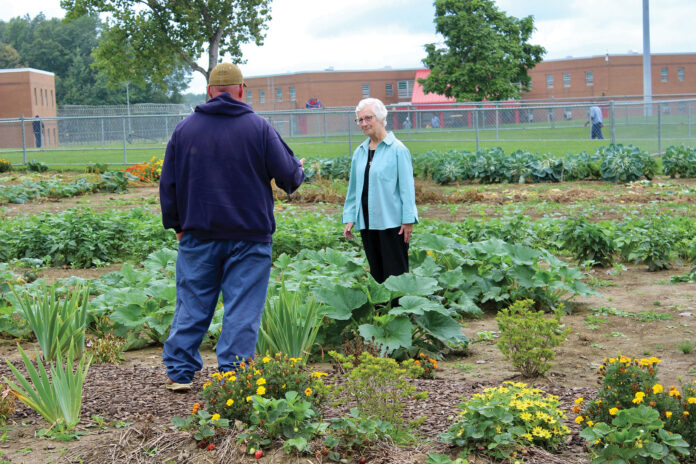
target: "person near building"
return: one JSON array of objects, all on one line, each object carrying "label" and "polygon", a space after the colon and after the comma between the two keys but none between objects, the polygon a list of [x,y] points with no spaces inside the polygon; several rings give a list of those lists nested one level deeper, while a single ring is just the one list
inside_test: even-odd
[{"label": "person near building", "polygon": [[203,367],[199,347],[210,325],[221,291],[224,312],[221,331],[216,349],[219,372],[236,370],[241,362],[254,356],[260,322],[265,302],[271,266],[272,236],[276,227],[273,211],[274,205],[271,181],[290,194],[304,182],[303,159],[298,161],[291,150],[272,126],[243,101],[244,79],[238,67],[230,63],[220,63],[211,71],[207,91],[210,99],[177,125],[167,146],[160,181],[160,200],[164,227],[175,231],[179,241],[176,274],[177,301],[169,335],[164,345],[162,357],[168,377],[165,388],[175,391],[189,391],[194,373]]},{"label": "person near building", "polygon": [[591,124],[591,130],[590,135],[591,139],[603,139],[602,129],[603,125],[602,120],[602,113],[600,107],[596,105],[590,106],[589,115],[589,119],[585,123],[585,128],[589,124]]},{"label": "person near building", "polygon": [[38,114],[37,114],[32,122],[32,127],[35,138],[36,147],[38,148],[42,147],[42,140],[44,132],[45,127],[43,122],[40,118]]},{"label": "person near building", "polygon": [[410,152],[394,135],[386,130],[387,109],[379,99],[368,98],[360,101],[355,110],[357,123],[368,138],[355,150],[352,158],[349,184],[341,221],[345,224],[344,235],[348,240],[354,238],[353,227],[359,231],[372,276],[380,284],[390,276],[408,272],[408,247],[414,224],[418,222],[412,164]]},{"label": "person near building", "polygon": [[440,126],[440,119],[438,115],[436,114],[432,116],[431,122],[432,128],[439,128]]}]

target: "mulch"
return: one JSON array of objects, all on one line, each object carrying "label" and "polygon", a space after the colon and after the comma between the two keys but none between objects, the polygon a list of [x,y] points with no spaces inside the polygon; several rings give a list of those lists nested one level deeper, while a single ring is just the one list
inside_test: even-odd
[{"label": "mulch", "polygon": [[[107,462],[105,454],[110,453],[109,462],[164,462],[163,453],[175,462],[239,462],[245,460],[238,453],[227,459],[220,457],[212,461],[209,454],[205,460],[191,458],[191,450],[196,451],[191,438],[185,433],[171,430],[171,419],[176,416],[184,417],[190,414],[193,404],[201,400],[198,393],[214,369],[206,368],[194,378],[192,391],[184,393],[174,393],[166,390],[163,385],[166,378],[163,367],[138,362],[126,366],[104,365],[92,365],[84,385],[81,427],[96,425],[92,415],[99,415],[105,422],[120,421],[134,423],[131,427],[124,429],[117,443],[109,443],[99,449],[74,447],[66,458],[84,462]],[[404,420],[409,421],[425,416],[425,420],[418,429],[419,434],[427,439],[417,445],[403,448],[385,443],[369,451],[367,455],[369,462],[381,464],[425,462],[427,453],[434,452],[456,456],[456,450],[450,450],[436,438],[448,429],[459,410],[457,406],[461,400],[499,382],[479,381],[473,378],[469,380],[435,379],[412,381],[419,391],[428,391],[428,399],[421,401],[409,401],[404,409]],[[597,391],[587,388],[573,388],[560,385],[543,385],[542,390],[558,396],[563,410],[567,411],[568,418],[566,423],[573,431],[567,440],[566,447],[558,454],[532,449],[524,462],[545,464],[589,462],[584,458],[583,441],[578,435],[578,427],[572,420],[575,416],[569,412],[578,396],[591,398]],[[19,402],[11,421],[18,423],[41,424],[43,418]],[[149,449],[158,449],[159,457],[148,460],[143,453],[133,449],[138,446]],[[0,365],[0,375],[11,379],[12,375],[6,365]],[[324,412],[325,417],[335,416],[337,411],[327,406]],[[227,448],[236,451],[234,440],[230,438]],[[486,457],[469,462],[490,462]],[[215,454],[220,455],[224,445],[219,445]],[[295,462],[272,460],[267,462]],[[305,460],[300,462],[316,462]]]}]

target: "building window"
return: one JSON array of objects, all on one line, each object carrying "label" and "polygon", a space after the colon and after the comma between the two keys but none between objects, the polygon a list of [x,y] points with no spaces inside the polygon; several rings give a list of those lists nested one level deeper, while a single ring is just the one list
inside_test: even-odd
[{"label": "building window", "polygon": [[276,88],[276,102],[282,102],[282,89],[280,88]]},{"label": "building window", "polygon": [[397,85],[398,93],[398,98],[411,98],[413,93],[414,81],[410,80],[406,80],[404,81],[398,81]]},{"label": "building window", "polygon": [[551,74],[547,74],[546,77],[546,87],[549,88],[553,88],[554,86],[554,82],[553,75]]},{"label": "building window", "polygon": [[667,67],[663,67],[662,69],[661,67],[661,74],[660,72],[661,78],[661,82],[668,82],[668,69]]},{"label": "building window", "polygon": [[370,85],[368,84],[362,84],[361,89],[362,87],[362,98],[365,98],[370,97]]},{"label": "building window", "polygon": [[246,103],[251,104],[253,101],[253,92],[252,90],[248,90],[246,93]]},{"label": "building window", "polygon": [[586,85],[589,86],[593,86],[594,82],[593,81],[593,71],[586,71],[585,73],[585,77]]},{"label": "building window", "polygon": [[37,90],[35,87],[34,89],[35,105],[38,105]]},{"label": "building window", "polygon": [[684,101],[680,101],[678,104],[678,110],[680,114],[685,114],[687,113],[687,109],[686,104]]},{"label": "building window", "polygon": [[41,102],[41,106],[44,106],[44,89],[40,89]]},{"label": "building window", "polygon": [[678,68],[677,69],[677,75],[678,81],[683,82],[684,80],[684,67],[680,67]]},{"label": "building window", "polygon": [[264,102],[265,104],[265,90],[259,90],[259,103],[263,104]]},{"label": "building window", "polygon": [[570,87],[571,85],[571,80],[570,73],[563,73],[563,86],[566,87]]},{"label": "building window", "polygon": [[51,88],[50,92],[51,98],[51,105],[54,106],[55,106],[55,103],[53,94],[53,90]]},{"label": "building window", "polygon": [[296,100],[296,92],[294,87],[289,87],[289,98],[291,102],[295,102]]},{"label": "building window", "polygon": [[393,85],[392,83],[389,83],[385,84],[385,89],[386,97],[393,97],[394,93]]}]

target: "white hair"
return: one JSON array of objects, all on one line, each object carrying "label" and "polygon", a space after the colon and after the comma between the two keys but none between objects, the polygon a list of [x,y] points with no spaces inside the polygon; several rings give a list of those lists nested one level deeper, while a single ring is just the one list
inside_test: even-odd
[{"label": "white hair", "polygon": [[387,119],[386,119],[388,112],[383,102],[376,98],[365,98],[359,102],[355,109],[356,117],[359,117],[358,113],[367,107],[370,106],[377,120],[382,122],[382,124],[386,127],[387,123]]}]

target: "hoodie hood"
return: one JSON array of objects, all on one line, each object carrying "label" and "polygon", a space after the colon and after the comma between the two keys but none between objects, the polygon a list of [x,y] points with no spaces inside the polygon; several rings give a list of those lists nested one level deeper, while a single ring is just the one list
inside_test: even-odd
[{"label": "hoodie hood", "polygon": [[249,113],[253,113],[253,109],[246,103],[236,100],[228,93],[224,92],[216,97],[207,101],[207,102],[196,106],[195,111],[201,113],[222,115],[231,116],[237,116]]}]

